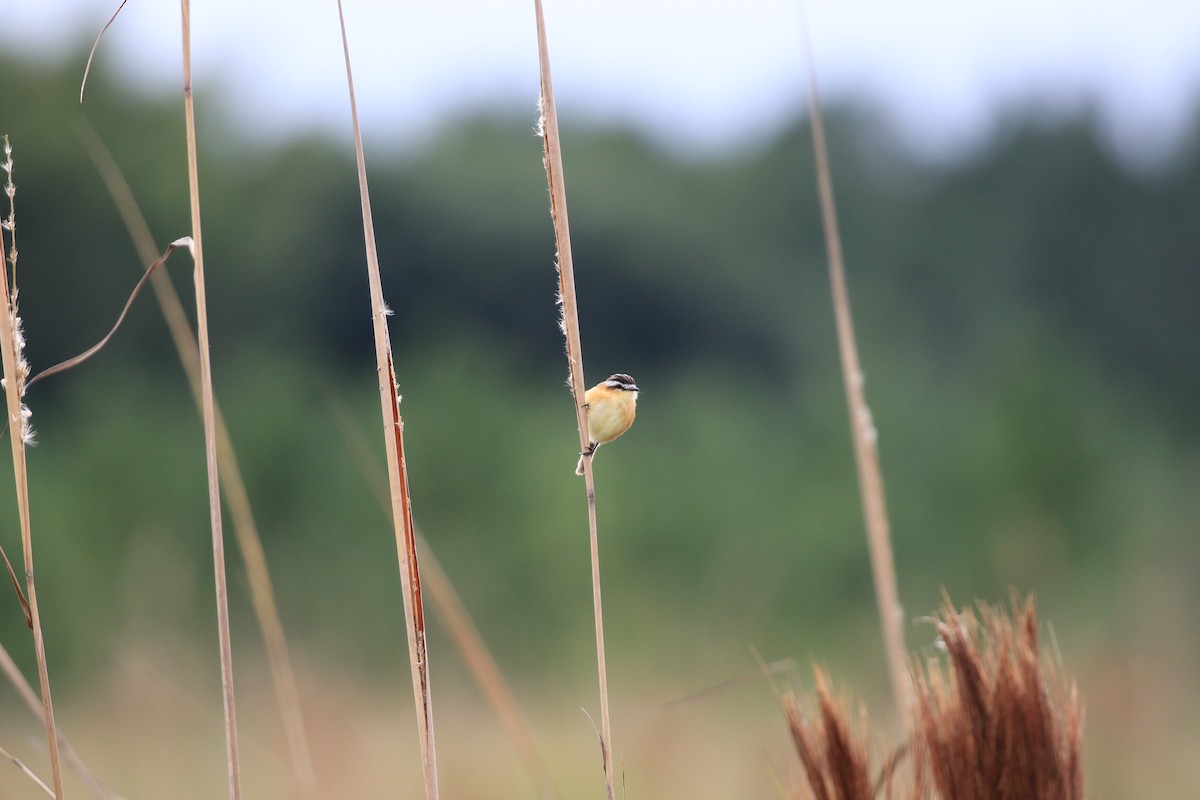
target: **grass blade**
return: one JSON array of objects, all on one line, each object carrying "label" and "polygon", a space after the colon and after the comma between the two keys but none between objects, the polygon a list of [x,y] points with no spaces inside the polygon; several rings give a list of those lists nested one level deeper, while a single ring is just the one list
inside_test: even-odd
[{"label": "grass blade", "polygon": [[241,788],[234,685],[222,522],[215,417],[208,327],[198,175],[194,104],[192,82],[191,55],[190,0],[181,0],[181,15],[185,121],[186,133],[190,207],[192,230],[198,347],[200,367],[203,423],[204,428],[216,600],[229,791],[231,800],[239,800]]},{"label": "grass blade", "polygon": [[363,224],[375,346],[393,522],[402,584],[410,662],[427,800],[438,798],[438,788],[431,692],[420,577],[404,453],[403,426],[387,321],[390,312],[384,302],[367,180],[364,155],[342,2],[337,0],[351,112]]}]

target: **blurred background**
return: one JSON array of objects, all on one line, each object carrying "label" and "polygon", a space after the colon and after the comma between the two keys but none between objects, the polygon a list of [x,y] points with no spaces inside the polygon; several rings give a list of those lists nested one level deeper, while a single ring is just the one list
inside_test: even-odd
[{"label": "blurred background", "polygon": [[[942,588],[959,604],[1036,592],[1047,632],[1087,701],[1087,787],[1094,798],[1185,796],[1200,780],[1199,482],[1200,478],[1200,159],[1200,5],[1162,0],[1128,10],[1070,2],[983,7],[813,3],[807,12],[823,92],[855,320],[880,444],[910,646],[927,649]],[[596,459],[616,757],[632,797],[774,797],[797,776],[781,715],[762,680],[672,703],[756,668],[752,648],[765,659],[822,664],[886,724],[890,706],[836,348],[806,115],[800,12],[790,2],[548,4],[588,383],[628,371],[642,387],[637,425]],[[603,795],[595,735],[581,706],[597,717],[586,517],[555,297],[554,246],[535,118],[537,79],[532,7],[463,2],[409,8],[349,1],[346,8],[403,409],[415,517],[502,667],[566,795]],[[394,539],[370,485],[383,468],[363,245],[335,7],[296,2],[285,12],[214,1],[193,8],[202,203],[215,387],[240,457],[295,657],[320,780],[329,797],[417,796],[420,785]],[[93,769],[129,797],[217,797],[225,787],[202,430],[160,313],[146,294],[110,346],[86,365],[30,389],[39,444],[29,458],[38,589],[60,724]],[[88,348],[109,329],[139,274],[138,256],[78,133],[91,125],[123,169],[160,246],[189,232],[176,8],[130,5],[101,44],[82,107],[78,89],[90,45],[116,4],[62,0],[7,9],[0,31],[0,129],[14,144],[20,299],[34,372]],[[537,790],[431,612],[431,661],[443,789],[448,797],[531,797]],[[240,554],[227,534],[246,782],[255,797],[295,797]],[[40,727],[9,690],[0,691],[0,745],[46,774]],[[32,647],[17,602],[0,589],[0,639],[34,681]],[[19,560],[20,538],[12,490],[0,492],[0,544]],[[40,796],[15,768],[3,768],[0,796]],[[190,302],[191,262],[177,254],[167,268]]]}]

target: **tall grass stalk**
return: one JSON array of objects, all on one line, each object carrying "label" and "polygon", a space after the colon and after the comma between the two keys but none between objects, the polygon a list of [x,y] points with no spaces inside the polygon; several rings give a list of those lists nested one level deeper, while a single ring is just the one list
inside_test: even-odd
[{"label": "tall grass stalk", "polygon": [[[23,398],[27,389],[41,379],[70,369],[93,357],[114,336],[147,280],[157,276],[158,271],[176,248],[191,245],[191,237],[185,237],[170,244],[163,254],[152,260],[131,294],[113,327],[101,340],[83,353],[47,368],[32,377],[28,377],[28,366],[20,355],[23,344],[20,328],[20,319],[14,308],[11,319],[18,351],[18,394]],[[37,696],[5,649],[0,645],[0,669],[36,715],[43,712]],[[62,733],[58,731],[57,739],[62,755],[83,779],[89,790],[96,797],[108,797],[112,795],[84,765]],[[34,617],[31,603],[25,598],[5,555],[4,559],[30,627],[34,628]],[[13,430],[27,444],[33,441],[32,429],[28,426],[29,411],[22,405],[21,425]],[[10,213],[3,226],[4,230],[15,231],[15,214]],[[8,258],[8,263],[16,265],[15,237]],[[9,180],[5,188],[10,196],[16,193]],[[5,172],[11,172],[11,158],[2,165]],[[0,251],[3,247],[3,237],[0,233]],[[17,295],[14,287],[12,294]]]},{"label": "tall grass stalk", "polygon": [[200,370],[203,424],[204,428],[216,600],[229,791],[231,800],[241,798],[241,788],[234,685],[222,522],[214,399],[212,381],[203,252],[191,59],[190,0],[181,0],[183,84],[192,240],[198,347]]},{"label": "tall grass stalk", "polygon": [[353,132],[364,234],[384,438],[389,479],[389,490],[405,610],[405,618],[418,729],[427,799],[432,800],[438,797],[438,788],[432,702],[420,578],[403,443],[403,421],[399,411],[400,400],[391,350],[387,317],[390,313],[384,301],[365,164],[365,160],[342,3],[338,0],[338,12],[345,64]]},{"label": "tall grass stalk", "polygon": [[[263,637],[297,786],[302,797],[311,800],[318,796],[317,782],[302,712],[295,673],[279,612],[263,546],[235,450],[220,407],[214,400],[214,414],[217,432],[217,450],[221,484],[224,489],[236,538],[247,573],[253,607]],[[151,231],[121,170],[95,131],[84,122],[77,129],[82,143],[100,174],[129,233],[141,262],[149,264],[155,259],[156,248]],[[150,280],[154,293],[187,376],[199,411],[203,410],[202,389],[198,345],[183,304],[169,277],[157,270]]]},{"label": "tall grass stalk", "polygon": [[898,719],[905,730],[911,726],[912,690],[907,667],[903,609],[899,599],[889,523],[877,444],[877,433],[865,395],[864,376],[859,359],[848,291],[828,153],[811,46],[807,41],[805,48],[809,101],[818,189],[842,368],[874,582],[887,662]]},{"label": "tall grass stalk", "polygon": [[[15,207],[15,187],[11,179],[13,167],[10,144],[6,135],[4,141],[4,189],[9,201],[9,214],[0,231],[0,356],[3,362],[8,425],[23,551],[29,620],[32,630],[40,687],[44,726],[46,731],[54,797],[64,798],[58,738],[55,722],[44,639],[36,592],[30,516],[26,446],[32,437],[28,424],[28,411],[22,402],[29,367],[23,357],[24,339],[20,327],[15,282],[10,295],[9,282],[10,269],[15,281],[17,257]],[[8,232],[10,248],[6,253],[4,231]]]},{"label": "tall grass stalk", "polygon": [[[551,212],[558,252],[559,299],[562,307],[562,327],[566,342],[570,385],[573,394],[581,452],[588,450],[589,438],[584,375],[561,148],[542,4],[540,0],[534,0],[539,53],[540,111],[539,129],[542,134],[545,154],[544,161],[550,197]],[[587,457],[583,460],[588,511],[593,599],[601,716],[601,743],[608,800],[615,799],[615,780],[604,639],[596,501],[592,460]]]}]

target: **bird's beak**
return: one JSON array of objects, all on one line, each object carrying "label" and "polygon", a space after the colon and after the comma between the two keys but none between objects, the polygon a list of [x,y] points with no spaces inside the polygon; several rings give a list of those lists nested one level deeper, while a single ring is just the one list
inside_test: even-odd
[{"label": "bird's beak", "polygon": [[639,387],[635,384],[632,388],[631,390],[640,393],[640,391]]}]

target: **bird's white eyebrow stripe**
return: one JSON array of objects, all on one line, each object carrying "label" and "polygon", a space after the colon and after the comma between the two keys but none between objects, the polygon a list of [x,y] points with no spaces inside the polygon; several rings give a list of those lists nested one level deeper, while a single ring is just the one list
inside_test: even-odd
[{"label": "bird's white eyebrow stripe", "polygon": [[639,391],[636,384],[632,376],[623,373],[619,373],[610,376],[610,378],[603,382],[605,386],[626,391]]}]

